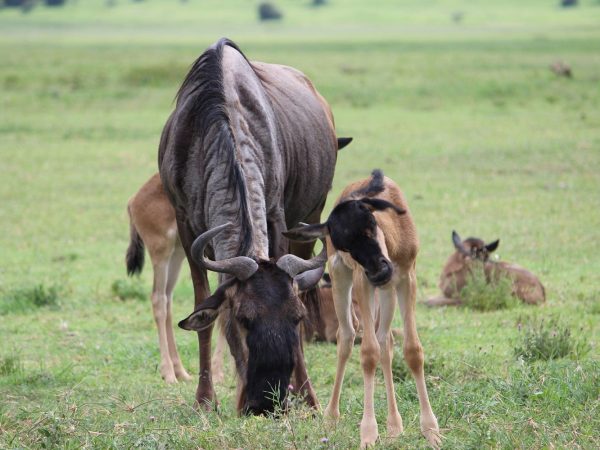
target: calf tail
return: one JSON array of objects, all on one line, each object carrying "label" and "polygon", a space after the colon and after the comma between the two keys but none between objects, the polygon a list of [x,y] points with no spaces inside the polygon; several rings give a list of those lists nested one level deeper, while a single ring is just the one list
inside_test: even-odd
[{"label": "calf tail", "polygon": [[127,275],[132,276],[141,273],[144,265],[145,255],[145,251],[144,243],[136,229],[131,217],[131,213],[128,206],[128,211],[130,218],[130,242],[126,254],[126,259]]}]

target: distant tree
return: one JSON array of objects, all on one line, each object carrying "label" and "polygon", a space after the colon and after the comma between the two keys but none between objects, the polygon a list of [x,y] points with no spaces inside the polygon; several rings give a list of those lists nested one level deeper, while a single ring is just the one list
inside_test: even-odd
[{"label": "distant tree", "polygon": [[561,2],[560,3],[563,8],[568,7],[572,7],[577,6],[578,2],[578,0],[561,0]]},{"label": "distant tree", "polygon": [[45,5],[48,6],[62,6],[65,4],[65,0],[45,0]]},{"label": "distant tree", "polygon": [[23,5],[24,1],[25,0],[4,0],[4,6],[7,7],[20,7]]},{"label": "distant tree", "polygon": [[258,11],[259,13],[259,18],[261,21],[274,20],[278,20],[282,18],[282,14],[273,4],[268,2],[260,3]]}]

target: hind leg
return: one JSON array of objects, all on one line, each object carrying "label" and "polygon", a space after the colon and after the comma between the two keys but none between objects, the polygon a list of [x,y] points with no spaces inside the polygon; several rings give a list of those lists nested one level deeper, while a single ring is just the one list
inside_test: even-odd
[{"label": "hind leg", "polygon": [[441,438],[438,425],[437,420],[431,408],[427,391],[424,374],[424,356],[422,347],[417,333],[415,317],[416,289],[416,275],[413,268],[408,274],[401,278],[397,286],[397,292],[398,300],[404,323],[404,338],[403,349],[404,357],[410,369],[415,381],[420,405],[420,423],[422,433],[432,447],[438,449],[441,444]]},{"label": "hind leg", "polygon": [[166,293],[168,272],[168,263],[166,259],[161,259],[157,262],[153,262],[154,279],[152,295],[151,297],[154,317],[157,328],[158,334],[160,357],[160,363],[159,370],[162,377],[166,383],[174,383],[177,381],[170,355],[167,333],[167,319],[168,301]]},{"label": "hind leg", "polygon": [[397,436],[403,432],[403,425],[401,416],[398,410],[395,395],[392,370],[393,352],[393,339],[391,329],[391,324],[393,319],[396,302],[396,293],[394,287],[390,286],[389,287],[378,291],[378,311],[379,321],[376,333],[380,348],[381,364],[385,382],[388,411],[387,424],[387,428],[388,436],[393,437]]},{"label": "hind leg", "polygon": [[211,363],[212,364],[213,382],[220,385],[224,380],[224,359],[226,355],[226,338],[223,329],[223,325],[221,322],[221,314],[219,317],[219,326],[217,332],[217,340]]},{"label": "hind leg", "polygon": [[172,294],[178,277],[182,262],[185,256],[182,248],[178,245],[171,256],[169,263],[167,289],[167,309],[166,328],[169,352],[173,366],[174,372],[177,379],[183,381],[188,381],[192,379],[183,366],[177,349],[172,322]]}]

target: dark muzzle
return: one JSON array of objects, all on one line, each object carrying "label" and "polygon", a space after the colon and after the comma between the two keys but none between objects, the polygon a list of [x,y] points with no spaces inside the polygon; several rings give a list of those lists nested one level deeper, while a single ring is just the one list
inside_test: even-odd
[{"label": "dark muzzle", "polygon": [[374,271],[365,270],[365,273],[368,279],[374,286],[378,287],[384,285],[390,281],[393,273],[393,269],[391,263],[387,259],[382,257],[379,261],[378,267]]}]

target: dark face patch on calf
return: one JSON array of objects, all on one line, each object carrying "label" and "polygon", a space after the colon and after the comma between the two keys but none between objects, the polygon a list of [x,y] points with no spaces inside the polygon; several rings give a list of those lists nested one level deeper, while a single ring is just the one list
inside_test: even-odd
[{"label": "dark face patch on calf", "polygon": [[274,412],[279,401],[282,405],[286,398],[291,375],[294,368],[294,355],[299,349],[299,340],[297,325],[304,316],[305,310],[294,289],[291,277],[272,262],[261,262],[257,271],[247,282],[240,286],[234,302],[231,319],[244,331],[238,335],[244,335],[248,358],[243,383],[243,397],[242,412],[252,414],[262,414]]},{"label": "dark face patch on calf", "polygon": [[487,244],[482,240],[478,238],[472,237],[462,240],[456,231],[452,231],[452,239],[455,249],[461,254],[474,260],[478,260],[485,263],[489,258],[490,253],[494,252],[497,248],[499,244],[499,239]]},{"label": "dark face patch on calf", "polygon": [[390,281],[393,271],[391,263],[383,254],[377,239],[377,223],[373,214],[367,205],[359,200],[350,200],[341,203],[334,208],[327,222],[329,233],[333,246],[338,250],[350,253],[353,259],[365,269],[366,276],[373,285],[380,286]]}]

